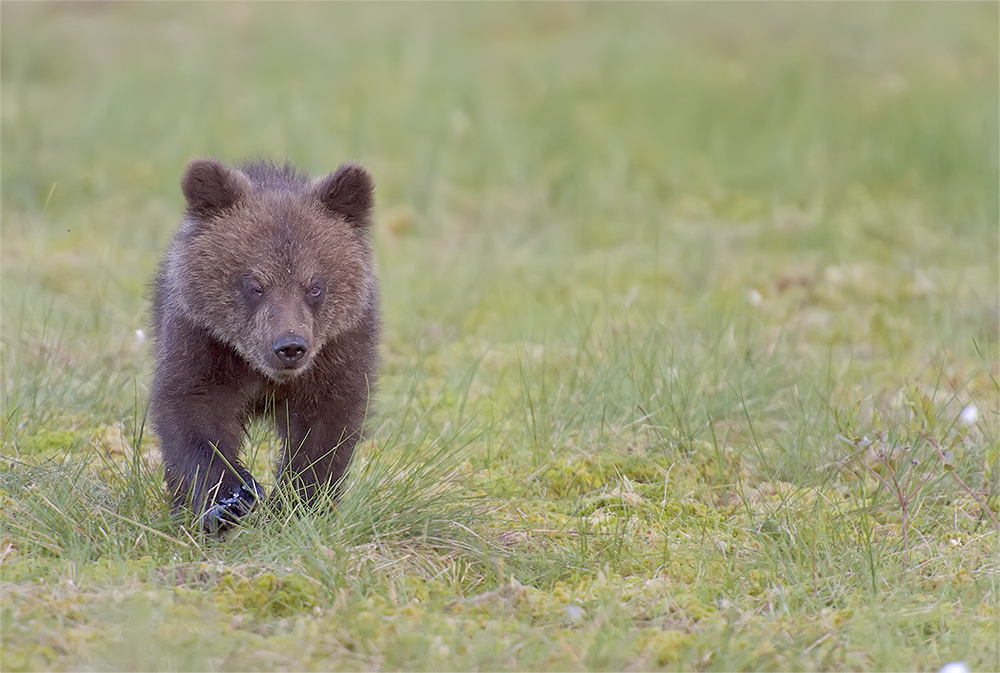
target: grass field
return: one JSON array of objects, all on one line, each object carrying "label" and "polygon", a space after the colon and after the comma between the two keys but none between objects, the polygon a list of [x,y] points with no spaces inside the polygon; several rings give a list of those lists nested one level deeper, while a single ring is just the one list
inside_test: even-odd
[{"label": "grass field", "polygon": [[[999,7],[996,3],[622,4],[433,4],[3,3],[0,46],[2,211],[0,669],[14,670],[638,670],[933,670],[957,660],[977,671],[1000,669],[998,539],[1000,423]],[[183,209],[178,180],[187,159],[208,154],[231,162],[258,155],[291,160],[316,175],[354,158],[369,167],[377,182],[376,242],[386,321],[380,391],[342,503],[334,510],[276,518],[257,513],[222,543],[169,519],[154,440],[145,423],[150,364],[147,283]],[[276,442],[264,425],[251,427],[246,448],[258,479],[269,484]]]}]

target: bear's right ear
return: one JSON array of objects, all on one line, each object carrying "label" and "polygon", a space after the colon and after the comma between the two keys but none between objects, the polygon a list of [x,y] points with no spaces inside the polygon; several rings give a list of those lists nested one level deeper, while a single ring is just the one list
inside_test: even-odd
[{"label": "bear's right ear", "polygon": [[181,181],[182,191],[185,197],[189,213],[204,218],[210,217],[230,207],[240,199],[250,188],[250,182],[243,174],[228,167],[215,159],[195,159],[188,164]]}]

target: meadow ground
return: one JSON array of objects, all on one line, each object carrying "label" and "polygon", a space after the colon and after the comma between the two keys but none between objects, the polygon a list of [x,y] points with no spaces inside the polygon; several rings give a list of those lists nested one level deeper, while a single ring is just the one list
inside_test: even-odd
[{"label": "meadow ground", "polygon": [[[3,2],[0,29],[2,224],[2,460],[0,464],[0,667],[4,670],[510,669],[934,670],[949,660],[998,671],[998,650],[998,284],[998,7],[997,3],[665,4],[192,4]],[[189,157],[286,157],[316,175],[352,158],[367,164],[377,180],[376,238],[386,326],[380,392],[343,500],[335,510],[276,518],[256,514],[220,544],[169,518],[145,412],[150,368],[146,285],[182,210],[178,176]],[[260,480],[270,480],[275,439],[263,425],[250,429],[247,449]]]}]

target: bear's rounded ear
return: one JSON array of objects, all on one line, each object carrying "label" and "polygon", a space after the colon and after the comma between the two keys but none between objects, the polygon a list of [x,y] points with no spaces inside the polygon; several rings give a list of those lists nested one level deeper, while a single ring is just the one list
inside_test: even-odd
[{"label": "bear's rounded ear", "polygon": [[181,182],[182,191],[185,197],[189,213],[201,217],[209,217],[230,207],[242,197],[251,186],[248,179],[241,173],[230,168],[215,159],[195,159],[188,164],[184,172]]},{"label": "bear's rounded ear", "polygon": [[369,173],[361,166],[355,163],[344,163],[335,172],[315,181],[313,188],[313,192],[324,206],[333,213],[342,217],[351,224],[360,227],[367,227],[370,223],[370,215],[374,200],[373,193],[373,181]]}]

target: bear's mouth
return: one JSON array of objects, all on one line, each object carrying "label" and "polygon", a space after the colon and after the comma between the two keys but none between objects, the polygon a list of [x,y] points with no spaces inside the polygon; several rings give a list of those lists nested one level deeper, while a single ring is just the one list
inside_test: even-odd
[{"label": "bear's mouth", "polygon": [[294,363],[272,364],[266,367],[265,373],[276,381],[285,382],[295,378],[307,369],[312,359],[311,357],[305,357]]},{"label": "bear's mouth", "polygon": [[294,362],[282,361],[266,352],[262,357],[256,357],[252,361],[259,372],[276,383],[286,383],[296,378],[309,368],[313,360],[313,353],[309,353]]}]

